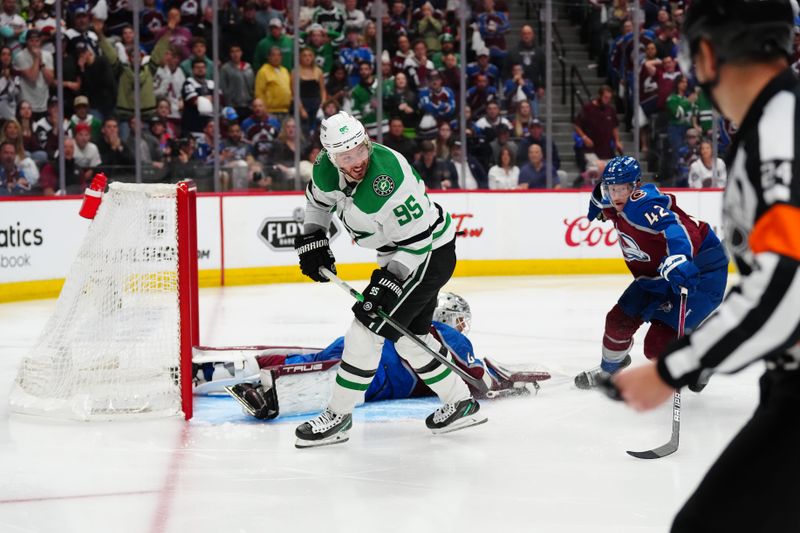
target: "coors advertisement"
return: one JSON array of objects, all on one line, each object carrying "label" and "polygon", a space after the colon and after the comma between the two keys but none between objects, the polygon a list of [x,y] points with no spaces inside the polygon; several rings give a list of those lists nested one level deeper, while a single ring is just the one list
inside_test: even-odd
[{"label": "coors advertisement", "polygon": [[600,225],[593,225],[591,221],[585,216],[581,216],[573,219],[564,219],[563,222],[566,226],[565,237],[566,244],[571,247],[586,246],[592,247],[601,246],[615,246],[618,242],[618,236],[616,231],[612,224]]}]

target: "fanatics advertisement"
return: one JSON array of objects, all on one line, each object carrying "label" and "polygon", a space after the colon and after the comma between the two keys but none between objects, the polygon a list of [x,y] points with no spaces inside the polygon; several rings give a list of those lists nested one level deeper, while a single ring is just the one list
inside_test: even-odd
[{"label": "fanatics advertisement", "polygon": [[[515,192],[431,193],[429,197],[449,212],[457,233],[459,260],[467,262],[522,260],[581,260],[621,258],[618,237],[611,224],[587,220],[586,215],[590,192]],[[221,283],[220,270],[237,269],[265,269],[298,265],[292,242],[303,224],[305,197],[301,194],[265,194],[220,196],[212,194],[198,197],[198,254],[202,285],[212,285]],[[78,216],[81,199],[57,200],[0,202],[0,283],[60,279],[65,278],[90,222]],[[682,191],[675,194],[682,209],[693,216],[709,222],[717,232],[720,228],[722,195],[720,191]],[[329,229],[332,249],[339,264],[375,263],[375,252],[356,246],[339,220],[335,216]],[[585,265],[585,273],[592,273],[590,260]]]}]

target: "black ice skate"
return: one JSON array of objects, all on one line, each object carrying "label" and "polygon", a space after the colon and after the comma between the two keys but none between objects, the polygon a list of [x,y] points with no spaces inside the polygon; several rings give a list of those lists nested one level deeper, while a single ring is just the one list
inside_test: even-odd
[{"label": "black ice skate", "polygon": [[337,414],[327,408],[317,417],[304,423],[297,427],[295,434],[297,438],[295,445],[296,448],[302,448],[315,447],[346,442],[349,438],[347,431],[352,427],[352,414],[343,415]]},{"label": "black ice skate", "polygon": [[610,363],[605,361],[599,366],[581,373],[574,378],[574,383],[577,388],[584,390],[592,389],[598,387],[598,377],[602,374],[613,374],[625,368],[631,364],[631,359],[630,355],[626,355],[624,359],[618,363]]},{"label": "black ice skate", "polygon": [[478,414],[480,407],[479,403],[471,397],[454,403],[445,404],[426,418],[426,426],[435,434],[447,433],[472,426],[481,424],[489,420],[488,418]]}]

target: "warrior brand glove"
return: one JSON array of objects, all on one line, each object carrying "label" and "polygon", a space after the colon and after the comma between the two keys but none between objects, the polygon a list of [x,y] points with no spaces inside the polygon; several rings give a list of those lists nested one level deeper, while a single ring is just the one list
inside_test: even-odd
[{"label": "warrior brand glove", "polygon": [[363,323],[367,324],[374,319],[374,314],[379,309],[388,310],[392,308],[399,299],[402,293],[402,288],[401,283],[394,274],[384,269],[376,269],[372,274],[370,282],[363,294],[364,298],[364,302],[357,302],[352,309],[356,317]]},{"label": "warrior brand glove", "polygon": [[295,239],[294,247],[299,256],[301,270],[303,274],[318,282],[326,282],[330,281],[319,273],[320,267],[324,267],[336,274],[335,261],[334,256],[329,246],[329,240],[322,229],[305,235],[298,235]]},{"label": "warrior brand glove", "polygon": [[700,273],[696,266],[684,255],[673,255],[665,258],[659,268],[659,273],[663,278],[669,282],[671,288],[675,293],[679,293],[682,286],[689,290],[695,289],[699,281],[699,277]]}]

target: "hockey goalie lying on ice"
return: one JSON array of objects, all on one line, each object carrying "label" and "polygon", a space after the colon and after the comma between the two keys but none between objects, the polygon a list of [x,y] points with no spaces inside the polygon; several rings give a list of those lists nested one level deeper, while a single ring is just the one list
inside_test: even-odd
[{"label": "hockey goalie lying on ice", "polygon": [[[324,349],[292,347],[197,348],[193,356],[195,394],[210,394],[227,392],[241,403],[247,413],[260,419],[271,419],[281,415],[305,413],[324,409],[331,394],[337,368],[341,362],[344,338],[340,337]],[[489,389],[486,398],[525,395],[538,390],[539,382],[550,378],[549,373],[532,369],[523,371],[511,370],[487,358],[480,359],[475,356],[472,344],[466,336],[471,324],[471,311],[465,299],[452,293],[440,293],[431,333],[450,350],[459,366],[486,383]],[[407,363],[398,355],[393,343],[386,341],[383,346],[380,364],[365,396],[365,402],[426,396],[432,396],[433,392],[409,367]],[[478,390],[472,390],[473,394],[480,397]]]}]

